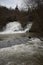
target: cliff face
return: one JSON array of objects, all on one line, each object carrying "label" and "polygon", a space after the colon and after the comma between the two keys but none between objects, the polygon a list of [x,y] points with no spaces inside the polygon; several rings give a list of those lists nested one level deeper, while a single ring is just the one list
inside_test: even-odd
[{"label": "cliff face", "polygon": [[[34,33],[39,36],[43,36],[43,6],[40,5],[36,10],[32,11],[32,15],[34,19],[33,20],[33,24],[30,30],[30,32]],[[34,35],[34,34],[33,33],[33,35]]]}]

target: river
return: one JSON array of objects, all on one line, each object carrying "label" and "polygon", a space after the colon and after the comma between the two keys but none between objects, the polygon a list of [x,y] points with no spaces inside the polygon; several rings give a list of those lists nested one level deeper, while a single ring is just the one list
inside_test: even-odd
[{"label": "river", "polygon": [[[22,32],[26,33],[28,31],[27,28],[24,30],[22,29],[21,24],[17,25],[17,26],[13,26],[13,29],[10,22],[10,24],[7,24],[7,27],[6,28],[5,27],[3,32],[0,32],[1,35],[1,33],[4,34],[2,35],[2,38],[0,37],[1,39],[0,39],[0,65],[43,65],[43,41],[40,40],[39,38],[30,38],[25,35],[21,35],[21,33],[23,34]],[[17,31],[18,32],[18,30],[21,31],[21,33],[19,33],[20,34],[20,36],[15,36],[15,33],[14,33],[14,37],[10,35],[10,36],[9,36],[6,38],[5,34],[8,35],[9,33],[11,34],[13,32]],[[17,22],[16,23],[12,23],[12,25],[17,24]],[[29,26],[28,30],[31,27]],[[16,34],[18,34],[17,32]],[[9,25],[10,25],[10,28]],[[3,36],[4,35],[4,37]],[[27,26],[28,27],[28,26]],[[14,30],[15,29],[15,30]],[[22,30],[22,31],[21,31]],[[26,30],[26,31],[25,30]],[[8,33],[9,32],[9,33]],[[11,33],[10,32],[11,32]],[[12,37],[13,37],[13,38]],[[5,38],[6,38],[6,39]]]}]

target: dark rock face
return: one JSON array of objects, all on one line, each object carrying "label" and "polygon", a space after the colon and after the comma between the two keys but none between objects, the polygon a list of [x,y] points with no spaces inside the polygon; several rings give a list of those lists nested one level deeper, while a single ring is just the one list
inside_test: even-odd
[{"label": "dark rock face", "polygon": [[39,36],[43,36],[43,6],[40,5],[36,10],[32,11],[32,15],[34,19],[33,20],[33,24],[30,30],[30,32],[34,33]]}]

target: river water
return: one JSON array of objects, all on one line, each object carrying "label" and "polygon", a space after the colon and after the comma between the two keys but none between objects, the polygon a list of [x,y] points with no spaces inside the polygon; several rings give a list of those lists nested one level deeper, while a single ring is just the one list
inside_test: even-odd
[{"label": "river water", "polygon": [[[3,39],[0,36],[1,40],[0,40],[0,65],[43,65],[43,41],[40,40],[39,38],[29,38],[25,35],[23,36],[21,35],[21,33],[23,34],[22,32],[26,33],[30,29],[30,26],[28,24],[25,30],[23,30],[23,28],[21,27],[21,24],[18,24],[17,22],[16,23],[12,23],[12,25],[11,25],[11,23],[9,23],[6,25],[6,28],[5,27],[3,32],[0,32],[0,35],[2,33],[3,35],[2,35]],[[10,37],[9,38],[6,38],[5,34],[8,35],[10,33],[11,35],[13,35],[11,34],[12,32],[15,32],[15,31],[18,32],[17,34],[19,33],[21,36],[19,36],[18,37],[16,36],[16,37],[10,38]],[[17,24],[15,27],[14,24]],[[18,32],[18,31],[21,31],[21,33]],[[15,33],[14,33],[14,36],[15,36]],[[13,25],[13,27],[12,26]],[[4,37],[3,36],[4,35]],[[9,25],[10,25],[10,26]],[[28,27],[29,27],[29,28]],[[28,28],[28,29],[27,29]],[[8,32],[9,32],[9,33]],[[11,32],[11,33],[10,32]],[[6,39],[5,38],[6,38]]]}]

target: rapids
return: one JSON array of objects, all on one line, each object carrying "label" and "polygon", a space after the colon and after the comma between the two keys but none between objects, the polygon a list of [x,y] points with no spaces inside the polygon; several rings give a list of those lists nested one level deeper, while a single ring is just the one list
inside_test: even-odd
[{"label": "rapids", "polygon": [[[14,23],[11,22],[9,23],[8,23],[4,29],[4,31],[0,32],[0,65],[43,65],[43,41],[42,41],[38,38],[28,38],[26,35],[27,32],[29,32],[30,27],[31,29],[32,23],[28,24],[27,25],[25,29],[23,31],[23,29],[20,23],[16,22],[12,22]],[[6,40],[6,38],[7,38],[7,39]]]}]

